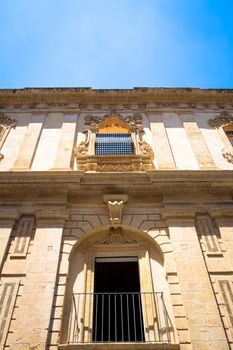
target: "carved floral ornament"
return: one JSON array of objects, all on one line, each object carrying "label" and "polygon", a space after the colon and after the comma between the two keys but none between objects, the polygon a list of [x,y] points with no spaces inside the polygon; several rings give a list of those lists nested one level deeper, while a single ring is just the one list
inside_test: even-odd
[{"label": "carved floral ornament", "polygon": [[[232,123],[232,129],[233,127],[233,117],[229,112],[225,111],[218,116],[214,118],[209,120],[208,122],[211,127],[220,128],[229,127]],[[224,148],[222,151],[222,154],[225,159],[229,162],[233,164],[233,150],[232,146],[227,149]],[[233,130],[229,129],[231,130],[224,130],[228,138],[233,132]]]},{"label": "carved floral ornament", "polygon": [[[75,149],[74,152],[76,157],[79,170],[92,171],[134,171],[139,170],[143,171],[152,169],[152,162],[154,155],[151,147],[143,138],[142,117],[140,113],[136,113],[131,116],[127,116],[125,117],[116,113],[115,111],[111,111],[110,114],[100,117],[89,115],[85,116],[85,128],[83,132],[85,136],[85,140],[80,143]],[[117,132],[130,133],[134,148],[134,154],[120,155],[95,155],[95,147],[96,135],[99,131],[100,133],[107,132],[111,133]]]},{"label": "carved floral ornament", "polygon": [[96,241],[95,244],[106,245],[114,245],[133,244],[137,244],[138,242],[127,237],[127,236],[123,231],[122,227],[116,227],[118,228],[112,227],[110,227],[109,233],[101,240]]}]

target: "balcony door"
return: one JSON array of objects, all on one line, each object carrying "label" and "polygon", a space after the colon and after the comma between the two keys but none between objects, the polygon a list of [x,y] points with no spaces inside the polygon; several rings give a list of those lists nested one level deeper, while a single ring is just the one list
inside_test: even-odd
[{"label": "balcony door", "polygon": [[142,306],[139,273],[138,260],[136,257],[115,257],[99,258],[95,258],[94,277],[94,294],[93,317],[93,330],[92,337],[94,342],[141,342],[145,341]]}]

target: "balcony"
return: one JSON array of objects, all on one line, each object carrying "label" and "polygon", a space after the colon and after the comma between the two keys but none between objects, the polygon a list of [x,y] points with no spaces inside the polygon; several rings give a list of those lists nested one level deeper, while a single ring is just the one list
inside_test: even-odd
[{"label": "balcony", "polygon": [[154,293],[150,292],[132,292],[130,293],[79,293],[73,294],[68,334],[68,340],[66,345],[60,345],[59,349],[120,349],[179,349],[179,345],[175,344],[171,344],[171,335],[172,329],[171,324],[163,299],[163,293],[159,292]]}]

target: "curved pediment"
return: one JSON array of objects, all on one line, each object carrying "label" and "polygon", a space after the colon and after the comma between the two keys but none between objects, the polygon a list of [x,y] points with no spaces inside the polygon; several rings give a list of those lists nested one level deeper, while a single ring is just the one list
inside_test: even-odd
[{"label": "curved pediment", "polygon": [[109,115],[111,116],[107,116],[104,120],[97,124],[98,132],[101,133],[128,133],[129,131],[129,124],[124,120],[123,120],[116,115]]}]

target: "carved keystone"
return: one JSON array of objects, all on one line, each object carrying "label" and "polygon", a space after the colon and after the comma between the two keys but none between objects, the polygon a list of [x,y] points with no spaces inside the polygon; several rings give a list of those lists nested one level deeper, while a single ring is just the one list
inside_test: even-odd
[{"label": "carved keystone", "polygon": [[104,195],[103,198],[104,202],[108,204],[107,205],[109,210],[109,217],[111,225],[116,226],[122,225],[121,224],[122,216],[122,212],[124,205],[124,203],[126,203],[128,199],[128,196],[126,195]]}]

